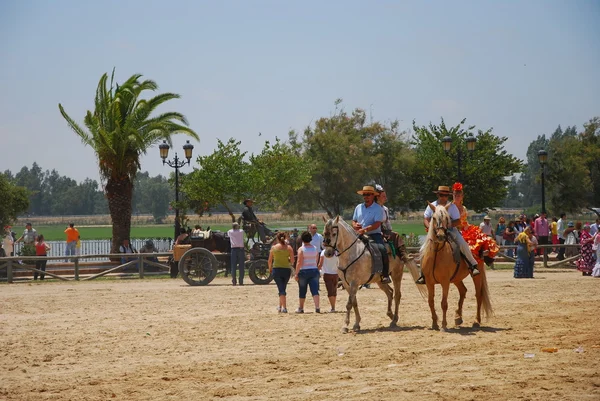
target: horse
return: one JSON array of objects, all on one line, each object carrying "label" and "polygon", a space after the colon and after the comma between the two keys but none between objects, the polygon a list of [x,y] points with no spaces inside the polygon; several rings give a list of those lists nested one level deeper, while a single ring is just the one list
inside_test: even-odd
[{"label": "horse", "polygon": [[[470,273],[466,262],[461,256],[459,265],[455,262],[452,248],[449,239],[448,229],[452,228],[452,222],[447,209],[450,205],[444,206],[436,206],[429,202],[429,207],[434,211],[426,239],[420,249],[421,263],[421,269],[426,280],[428,296],[428,301],[432,317],[432,330],[439,330],[438,319],[435,310],[434,298],[435,294],[434,284],[440,284],[442,288],[442,299],[441,304],[443,313],[442,324],[442,331],[447,331],[447,324],[446,315],[448,307],[448,296],[450,283],[454,284],[459,292],[458,308],[455,312],[455,326],[463,324],[462,313],[463,304],[467,291],[463,281]],[[477,306],[477,315],[472,327],[480,327],[482,308],[486,318],[494,316],[486,276],[484,263],[480,262],[478,266],[480,274],[473,277]]]},{"label": "horse", "polygon": [[[389,270],[393,285],[393,289],[387,284],[381,284],[380,274],[372,274],[372,266],[371,253],[355,231],[338,215],[335,219],[331,219],[326,222],[323,235],[324,239],[325,256],[330,257],[337,253],[339,260],[338,274],[344,287],[348,294],[348,301],[346,307],[346,313],[342,332],[347,334],[350,321],[350,311],[354,308],[355,316],[355,323],[352,329],[356,332],[360,330],[361,317],[358,309],[357,292],[361,286],[374,281],[388,298],[387,315],[391,320],[390,327],[396,327],[398,320],[398,312],[401,295],[400,290],[403,272],[404,263],[399,256],[389,258]],[[414,260],[410,259],[406,265],[413,278],[413,283],[419,276],[418,268]],[[421,285],[416,286],[424,297],[426,289]],[[394,299],[394,313],[390,308]]]}]

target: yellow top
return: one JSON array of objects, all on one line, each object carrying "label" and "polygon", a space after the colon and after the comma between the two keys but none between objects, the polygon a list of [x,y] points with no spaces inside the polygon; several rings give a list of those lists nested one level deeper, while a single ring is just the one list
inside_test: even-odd
[{"label": "yellow top", "polygon": [[551,224],[551,232],[553,236],[558,234],[557,231],[557,222],[553,221]]},{"label": "yellow top", "polygon": [[289,251],[286,247],[282,249],[272,249],[271,251],[273,254],[273,268],[282,268],[282,267],[286,268],[290,266],[289,255]]}]

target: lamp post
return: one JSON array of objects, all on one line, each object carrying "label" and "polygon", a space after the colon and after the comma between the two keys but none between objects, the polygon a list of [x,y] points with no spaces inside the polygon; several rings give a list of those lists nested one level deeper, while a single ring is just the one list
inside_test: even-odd
[{"label": "lamp post", "polygon": [[546,213],[545,200],[545,166],[547,161],[548,153],[544,150],[543,149],[538,152],[538,159],[540,163],[541,167],[541,186],[542,196],[541,200],[542,204],[541,206],[542,210],[542,213]]},{"label": "lamp post", "polygon": [[[463,182],[461,171],[461,166],[463,154],[462,153],[463,148],[459,142],[457,149],[457,158],[458,172],[457,176],[459,182]],[[467,149],[470,154],[474,151],[477,139],[470,133],[466,139]],[[450,136],[445,136],[442,140],[443,148],[447,155],[451,151],[452,139]]]},{"label": "lamp post", "polygon": [[183,167],[186,164],[190,165],[190,160],[192,156],[193,145],[188,140],[183,147],[187,162],[179,159],[176,152],[173,160],[167,160],[168,154],[170,148],[166,141],[159,145],[160,156],[162,159],[163,163],[175,169],[175,213],[174,236],[174,240],[179,234],[180,229],[179,212],[179,208],[178,204],[179,200],[179,168]]}]

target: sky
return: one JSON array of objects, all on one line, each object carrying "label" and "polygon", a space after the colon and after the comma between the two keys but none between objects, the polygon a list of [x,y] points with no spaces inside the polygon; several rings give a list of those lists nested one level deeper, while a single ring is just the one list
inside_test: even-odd
[{"label": "sky", "polygon": [[[334,101],[342,97],[345,110],[364,108],[375,121],[388,122],[399,119],[401,130],[443,119],[451,126],[466,118],[468,123],[506,138],[505,150],[524,160],[527,146],[541,134],[549,135],[559,126],[581,125],[600,113],[600,0],[533,1],[452,1],[252,0],[192,1],[114,0],[92,1],[68,0],[0,0],[0,171],[10,170],[14,173],[36,161],[45,170],[55,170],[80,182],[86,178],[99,179],[96,157],[69,128],[57,109],[60,102],[71,117],[82,124],[86,111],[91,110],[100,75],[115,69],[117,83],[138,72],[158,83],[160,92],[177,92],[182,98],[166,103],[159,111],[173,110],[184,114],[201,141],[192,140],[195,156],[211,154],[217,147],[217,140],[241,140],[241,150],[260,154],[266,140],[286,139],[290,129],[301,131],[311,123],[334,112]],[[172,173],[172,169],[163,166],[156,146],[141,159],[141,169],[153,175]],[[177,135],[170,156],[182,154],[186,136]]]}]

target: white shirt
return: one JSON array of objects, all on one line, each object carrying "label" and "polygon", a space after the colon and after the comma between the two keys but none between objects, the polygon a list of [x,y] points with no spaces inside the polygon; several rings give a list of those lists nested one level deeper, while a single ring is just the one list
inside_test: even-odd
[{"label": "white shirt", "polygon": [[482,232],[487,235],[490,236],[492,235],[492,228],[491,224],[485,224],[485,222],[482,222],[479,227]]},{"label": "white shirt", "polygon": [[598,223],[595,223],[590,226],[590,233],[593,237],[598,231]]},{"label": "white shirt", "polygon": [[558,238],[560,238],[565,239],[564,235],[565,225],[564,220],[563,222],[562,218],[557,221],[557,232]]},{"label": "white shirt", "polygon": [[3,247],[7,256],[11,256],[11,254],[13,251],[13,239],[11,234],[9,233],[4,237],[3,242]]},{"label": "white shirt", "polygon": [[320,255],[323,259],[323,264],[321,268],[321,272],[324,274],[336,274],[337,276],[337,272],[339,264],[339,260],[338,256],[333,256],[329,258],[328,258],[324,256],[325,250],[323,250]]},{"label": "white shirt", "polygon": [[[460,213],[457,206],[453,203],[452,203],[448,209],[448,212],[452,221],[459,220],[460,218]],[[424,213],[424,218],[428,218],[431,219],[433,215],[433,212],[429,206],[428,205]],[[437,200],[433,202],[434,207],[438,205]]]},{"label": "white shirt", "polygon": [[230,229],[227,233],[229,237],[232,249],[233,248],[244,248],[244,240],[243,242],[244,231],[239,229],[238,230]]},{"label": "white shirt", "polygon": [[323,244],[323,236],[317,232],[312,237],[311,243],[318,251],[322,251],[320,250],[323,249],[322,242]]}]

